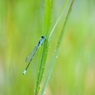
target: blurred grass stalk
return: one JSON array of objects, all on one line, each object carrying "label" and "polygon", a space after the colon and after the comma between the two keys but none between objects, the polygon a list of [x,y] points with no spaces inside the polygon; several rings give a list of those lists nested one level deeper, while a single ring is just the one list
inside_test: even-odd
[{"label": "blurred grass stalk", "polygon": [[14,35],[14,31],[13,16],[13,2],[9,1],[7,1],[6,4],[7,8],[6,6],[6,18],[5,19],[6,23],[5,21],[6,25],[5,23],[6,33],[6,46],[5,53],[5,57],[4,64],[5,62],[4,67],[6,73],[5,74],[5,83],[6,81],[5,86],[6,91],[3,93],[7,93],[7,95],[11,93],[11,89],[10,89],[12,85],[11,86],[9,81],[10,81],[11,74],[10,69],[11,71],[11,64],[13,60],[13,52],[14,46],[13,48]]},{"label": "blurred grass stalk", "polygon": [[72,0],[72,1],[67,14],[65,19],[61,33],[58,41],[57,44],[54,54],[54,56],[53,57],[49,68],[48,71],[44,84],[41,92],[40,95],[43,95],[45,91],[46,86],[49,80],[51,73],[53,69],[54,64],[58,54],[58,52],[60,48],[60,46],[62,42],[64,35],[65,30],[66,28],[67,22],[71,12],[74,1],[75,0]]},{"label": "blurred grass stalk", "polygon": [[14,31],[13,24],[13,4],[10,0],[10,2],[7,2],[7,6],[6,19],[6,36],[7,40],[5,41],[7,41],[6,52],[6,62],[4,63],[7,63],[6,67],[7,65],[6,69],[7,67],[6,71],[7,69],[7,75],[9,75],[9,72],[11,63],[12,59],[11,61],[13,55],[12,50],[13,52],[13,38],[14,40],[13,35],[14,34],[13,31]]}]

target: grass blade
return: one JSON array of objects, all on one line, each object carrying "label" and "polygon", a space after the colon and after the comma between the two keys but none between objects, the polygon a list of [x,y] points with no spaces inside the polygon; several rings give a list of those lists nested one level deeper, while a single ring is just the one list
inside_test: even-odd
[{"label": "grass blade", "polygon": [[51,7],[52,3],[51,0],[45,0],[45,5],[44,9],[45,7],[44,14],[44,33],[43,33],[46,37],[46,39],[44,43],[44,46],[42,51],[42,55],[40,65],[38,71],[37,78],[35,91],[35,95],[38,95],[40,88],[40,86],[44,72],[45,67],[44,69],[46,62],[48,51],[48,40],[50,31],[48,30],[50,30],[50,26],[51,14]]},{"label": "grass blade", "polygon": [[56,58],[57,55],[62,41],[64,36],[64,31],[65,33],[66,26],[69,16],[71,12],[72,7],[74,2],[74,0],[72,0],[71,4],[66,17],[65,20],[62,30],[62,31],[59,38],[55,51],[52,61],[50,65],[50,67],[47,74],[44,85],[43,86],[42,90],[40,95],[43,95],[47,84],[49,79],[54,65]]},{"label": "grass blade", "polygon": [[64,4],[61,10],[57,20],[54,25],[51,31],[49,37],[49,41],[51,37],[59,21],[63,13],[66,6],[68,2],[68,0],[66,0],[64,3]]}]

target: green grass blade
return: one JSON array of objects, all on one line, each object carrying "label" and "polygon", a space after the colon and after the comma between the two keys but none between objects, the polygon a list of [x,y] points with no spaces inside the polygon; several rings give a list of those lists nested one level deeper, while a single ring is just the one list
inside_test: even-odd
[{"label": "green grass blade", "polygon": [[71,12],[72,7],[74,2],[74,0],[72,0],[69,10],[65,19],[65,21],[63,26],[62,31],[59,38],[56,49],[55,50],[55,51],[52,61],[50,65],[50,67],[47,74],[44,85],[43,86],[42,90],[40,95],[43,95],[45,91],[46,86],[50,77],[54,64],[59,50],[60,46],[64,36],[64,34],[66,27],[69,16]]},{"label": "green grass blade", "polygon": [[51,37],[59,21],[63,13],[66,6],[68,2],[68,0],[65,0],[64,4],[61,10],[57,20],[54,25],[51,31],[49,37],[49,41]]},{"label": "green grass blade", "polygon": [[50,26],[51,14],[51,10],[52,4],[51,0],[45,0],[45,5],[44,9],[45,7],[44,14],[44,33],[43,33],[46,37],[46,39],[44,43],[44,46],[42,51],[42,55],[39,67],[37,77],[36,86],[35,91],[35,95],[38,95],[40,88],[40,86],[44,72],[45,67],[44,69],[45,66],[48,53],[48,40],[50,32]]}]

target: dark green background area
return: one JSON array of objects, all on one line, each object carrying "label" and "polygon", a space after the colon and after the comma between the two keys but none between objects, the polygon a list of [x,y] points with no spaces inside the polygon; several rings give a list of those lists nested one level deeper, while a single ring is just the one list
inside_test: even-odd
[{"label": "dark green background area", "polygon": [[[38,49],[38,51],[33,60],[26,75],[24,77],[22,74],[24,69],[27,64],[25,61],[26,56],[31,52],[36,45],[38,41],[43,34],[44,20],[44,0],[0,0],[0,95],[33,95],[36,81],[37,68],[38,66],[40,53]],[[56,63],[53,70],[51,77],[47,86],[45,95],[95,95],[95,0],[75,0],[73,8],[69,19],[64,37],[60,50],[58,54],[58,58],[56,59]],[[59,37],[66,14],[71,0],[69,0],[68,6],[67,6],[59,23],[55,30],[55,31],[50,41],[50,45],[48,57],[45,74],[46,74],[49,65],[54,52],[55,47]],[[53,0],[52,12],[51,23],[51,30],[53,26],[57,19],[61,9],[64,3],[64,0]]]}]

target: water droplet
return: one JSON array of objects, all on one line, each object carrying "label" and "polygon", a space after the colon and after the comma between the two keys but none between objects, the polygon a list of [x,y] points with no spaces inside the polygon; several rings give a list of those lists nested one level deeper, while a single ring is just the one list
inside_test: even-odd
[{"label": "water droplet", "polygon": [[53,51],[56,52],[56,50]]},{"label": "water droplet", "polygon": [[55,57],[58,58],[58,56]]},{"label": "water droplet", "polygon": [[44,74],[43,75],[44,77]]}]

